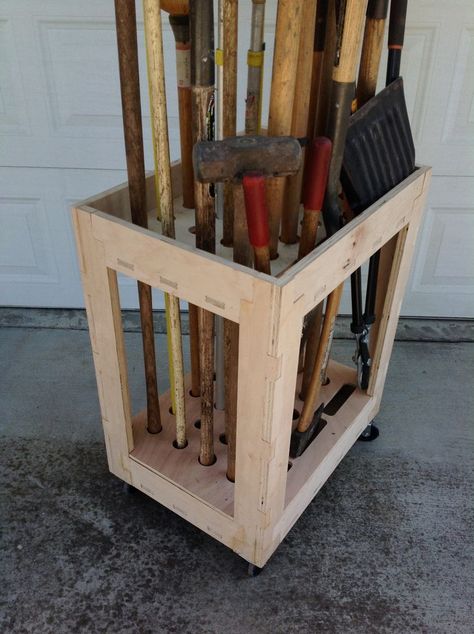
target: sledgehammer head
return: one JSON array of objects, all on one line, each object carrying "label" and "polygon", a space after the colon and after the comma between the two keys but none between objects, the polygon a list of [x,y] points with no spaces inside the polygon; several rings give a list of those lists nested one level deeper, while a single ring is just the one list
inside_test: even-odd
[{"label": "sledgehammer head", "polygon": [[213,183],[234,180],[240,181],[246,172],[256,172],[264,176],[283,176],[293,174],[299,170],[302,159],[302,151],[298,139],[291,137],[244,136],[240,137],[229,137],[220,141],[200,141],[193,147],[193,162],[196,180],[206,183]]}]

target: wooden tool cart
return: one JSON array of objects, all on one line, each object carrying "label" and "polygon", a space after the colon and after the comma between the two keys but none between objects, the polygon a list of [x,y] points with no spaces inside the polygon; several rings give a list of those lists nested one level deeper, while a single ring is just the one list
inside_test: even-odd
[{"label": "wooden tool cart", "polygon": [[[279,277],[271,277],[233,263],[230,259],[200,251],[190,245],[189,225],[194,224],[193,213],[183,209],[176,200],[177,240],[173,240],[131,224],[127,185],[121,185],[75,206],[73,215],[98,387],[108,461],[110,471],[223,543],[256,567],[262,567],[379,409],[399,314],[427,192],[431,169],[420,166],[413,174],[298,263],[287,267]],[[199,433],[194,424],[199,417],[199,398],[186,397],[188,446],[183,449],[173,448],[174,424],[169,409],[169,394],[160,396],[163,432],[152,435],[145,430],[145,414],[131,411],[117,277],[117,271],[240,324],[237,413],[236,483],[226,480],[225,446],[219,442],[219,434],[224,431],[223,412],[215,411],[216,463],[205,467],[198,462]],[[289,470],[289,448],[295,410],[302,410],[298,396],[298,357],[304,316],[382,246],[377,322],[372,329],[372,372],[368,390],[353,389],[348,398],[323,416],[327,424],[301,457],[292,460]],[[330,361],[328,372],[329,382],[322,390],[322,401],[327,405],[344,385],[356,386],[356,369]],[[147,203],[151,219],[155,200],[153,175],[147,178]],[[174,195],[180,197],[179,165],[173,167]],[[288,260],[296,260],[297,245],[287,248]]]}]

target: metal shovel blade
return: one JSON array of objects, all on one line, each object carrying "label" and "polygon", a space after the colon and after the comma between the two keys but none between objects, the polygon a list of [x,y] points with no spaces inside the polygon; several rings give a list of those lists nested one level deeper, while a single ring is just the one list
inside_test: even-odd
[{"label": "metal shovel blade", "polygon": [[357,215],[402,181],[415,170],[415,150],[405,101],[402,78],[398,78],[369,101],[351,116],[347,136],[341,176],[342,186],[352,211]]}]

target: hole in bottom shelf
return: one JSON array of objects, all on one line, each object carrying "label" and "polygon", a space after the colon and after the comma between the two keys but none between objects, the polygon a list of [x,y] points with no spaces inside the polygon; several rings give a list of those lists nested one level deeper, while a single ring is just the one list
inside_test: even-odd
[{"label": "hole in bottom shelf", "polygon": [[356,389],[356,386],[351,384],[344,384],[337,392],[325,407],[324,409],[324,413],[330,416],[335,415],[348,399]]},{"label": "hole in bottom shelf", "polygon": [[219,436],[219,440],[222,444],[226,445],[228,444],[227,441],[225,433],[221,433]]},{"label": "hole in bottom shelf", "polygon": [[327,375],[323,383],[321,384],[324,386],[325,386],[329,385],[331,381],[329,377]]},{"label": "hole in bottom shelf", "polygon": [[295,409],[294,408],[292,417],[293,421],[297,420],[300,416],[300,414],[299,410]]},{"label": "hole in bottom shelf", "polygon": [[193,398],[199,398],[200,394],[193,394],[192,389],[189,390],[189,395]]},{"label": "hole in bottom shelf", "polygon": [[148,433],[152,435],[156,435],[162,432],[162,427],[157,431],[151,431],[147,425],[146,429]]},{"label": "hole in bottom shelf", "polygon": [[171,415],[175,415],[173,411],[172,407],[170,404],[169,410],[168,410]]},{"label": "hole in bottom shelf", "polygon": [[200,429],[201,427],[201,422],[200,420],[196,420],[194,423],[194,427],[197,429]]},{"label": "hole in bottom shelf", "polygon": [[200,457],[198,457],[198,461],[201,466],[205,466],[206,467],[214,465],[217,461],[217,457],[214,455],[211,463],[207,465],[203,465],[201,462]]},{"label": "hole in bottom shelf", "polygon": [[188,446],[188,441],[186,440],[185,446],[179,447],[176,440],[173,440],[172,444],[174,448],[179,450],[184,449]]},{"label": "hole in bottom shelf", "polygon": [[194,236],[196,232],[196,227],[194,226],[190,226],[188,229],[189,233],[193,234]]}]

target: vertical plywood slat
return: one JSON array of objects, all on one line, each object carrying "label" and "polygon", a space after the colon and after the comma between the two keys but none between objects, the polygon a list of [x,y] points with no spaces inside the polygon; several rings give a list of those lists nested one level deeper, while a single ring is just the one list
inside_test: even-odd
[{"label": "vertical plywood slat", "polygon": [[[374,347],[371,376],[367,393],[371,396],[376,396],[380,403],[391,354],[405,289],[409,274],[416,242],[431,176],[431,172],[427,172],[424,177],[423,187],[419,196],[414,200],[408,223],[398,234],[393,253],[393,258],[390,265],[385,260],[381,261],[381,268],[380,272],[382,279],[388,279],[384,296],[383,310],[378,319],[377,337]],[[393,244],[389,243],[389,249],[393,249]],[[385,289],[379,289],[382,293]]]},{"label": "vertical plywood slat", "polygon": [[129,453],[133,448],[133,441],[127,369],[116,272],[107,268],[100,242],[93,237],[92,230],[91,214],[85,211],[74,209],[73,216],[76,239],[80,256],[80,267],[84,293],[100,401],[101,412],[110,471],[125,481],[130,482]]}]

